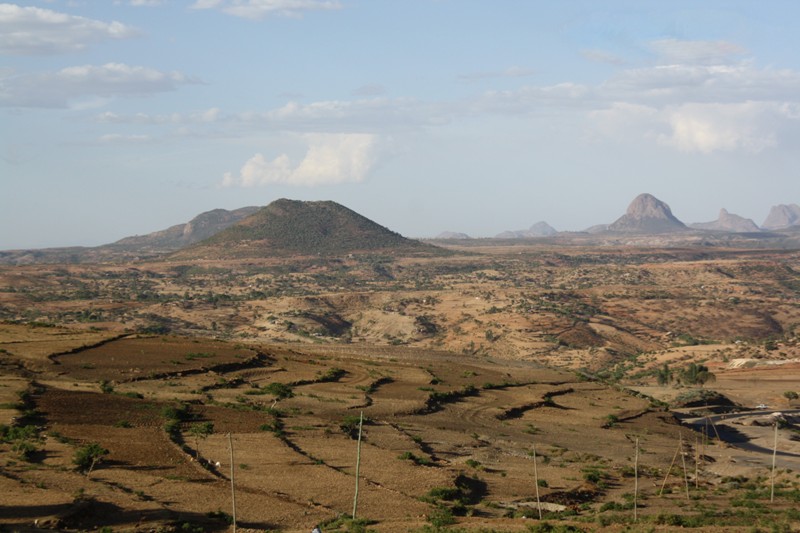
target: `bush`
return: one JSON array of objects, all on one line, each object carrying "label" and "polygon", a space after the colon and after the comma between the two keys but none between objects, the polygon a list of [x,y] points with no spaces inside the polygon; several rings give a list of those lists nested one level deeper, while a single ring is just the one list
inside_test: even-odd
[{"label": "bush", "polygon": [[294,396],[291,386],[287,384],[283,383],[273,382],[263,388],[266,392],[274,396],[278,399],[283,399],[290,398]]},{"label": "bush", "polygon": [[178,406],[165,406],[161,411],[162,416],[167,419],[173,421],[179,421],[186,420],[189,416],[189,411],[187,405],[180,405]]},{"label": "bush", "polygon": [[[342,421],[339,425],[340,430],[346,434],[352,439],[358,439],[359,429],[360,422],[361,420],[360,416],[354,415],[346,415]],[[366,425],[368,421],[365,417],[362,424]]]},{"label": "bush", "polygon": [[12,451],[16,452],[21,459],[28,461],[32,459],[34,455],[38,450],[37,444],[40,440],[36,426],[32,425],[18,426],[14,426],[0,425],[0,441],[11,444]]},{"label": "bush", "polygon": [[337,381],[346,375],[347,373],[346,371],[340,368],[333,367],[329,369],[318,377],[318,381],[323,382],[333,382]]},{"label": "bush", "polygon": [[456,521],[454,515],[450,509],[443,507],[438,507],[429,515],[428,520],[434,528],[440,528],[454,524]]},{"label": "bush", "polygon": [[105,449],[99,443],[91,443],[79,448],[76,451],[73,461],[79,471],[84,472],[88,475],[96,465],[102,461],[102,457],[109,454],[109,450]]}]

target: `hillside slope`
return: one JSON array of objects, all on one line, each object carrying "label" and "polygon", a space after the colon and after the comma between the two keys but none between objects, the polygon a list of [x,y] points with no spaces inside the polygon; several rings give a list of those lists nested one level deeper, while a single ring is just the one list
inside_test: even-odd
[{"label": "hillside slope", "polygon": [[300,201],[281,199],[273,202],[247,218],[207,239],[178,253],[176,257],[262,257],[274,255],[332,255],[366,251],[444,253],[441,249],[406,238],[333,201]]}]

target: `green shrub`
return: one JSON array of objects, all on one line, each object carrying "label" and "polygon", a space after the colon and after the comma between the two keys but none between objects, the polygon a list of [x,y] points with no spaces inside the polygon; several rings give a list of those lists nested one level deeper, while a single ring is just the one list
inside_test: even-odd
[{"label": "green shrub", "polygon": [[[352,439],[357,439],[359,432],[359,426],[361,422],[360,416],[354,415],[347,415],[342,420],[339,425],[340,430],[346,434]],[[363,422],[364,426],[368,423],[368,419],[364,417]]]},{"label": "green shrub", "polygon": [[429,514],[428,521],[436,528],[440,528],[454,524],[456,521],[454,515],[450,509],[443,507],[439,507]]},{"label": "green shrub", "polygon": [[105,449],[99,443],[90,443],[77,449],[74,456],[73,461],[79,471],[84,472],[88,475],[97,464],[101,462],[103,457],[109,454],[109,450]]},{"label": "green shrub", "polygon": [[273,382],[264,387],[264,390],[278,399],[283,399],[290,398],[294,396],[292,388],[290,385],[283,383]]}]

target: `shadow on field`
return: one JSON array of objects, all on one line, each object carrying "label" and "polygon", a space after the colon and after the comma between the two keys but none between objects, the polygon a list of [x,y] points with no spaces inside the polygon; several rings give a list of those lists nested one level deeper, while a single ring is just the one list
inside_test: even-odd
[{"label": "shadow on field", "polygon": [[[225,517],[192,512],[181,512],[163,509],[127,510],[114,504],[87,499],[71,503],[48,505],[37,505],[6,507],[0,505],[0,520],[16,520],[27,519],[38,522],[39,527],[81,529],[92,529],[106,526],[115,527],[135,527],[142,523],[157,522],[168,522],[180,525],[187,523],[201,526],[206,531],[225,531],[229,525]],[[262,529],[274,529],[273,525],[266,523],[247,526]]]}]

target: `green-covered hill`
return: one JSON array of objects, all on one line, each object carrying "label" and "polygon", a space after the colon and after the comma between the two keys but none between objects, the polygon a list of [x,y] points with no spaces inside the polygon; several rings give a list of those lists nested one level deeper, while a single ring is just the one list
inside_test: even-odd
[{"label": "green-covered hill", "polygon": [[383,253],[441,253],[441,249],[406,238],[333,201],[300,201],[281,199],[273,202],[257,212],[211,237],[177,253],[178,258],[204,257],[209,258],[236,258],[295,255],[329,255],[376,251]]}]

